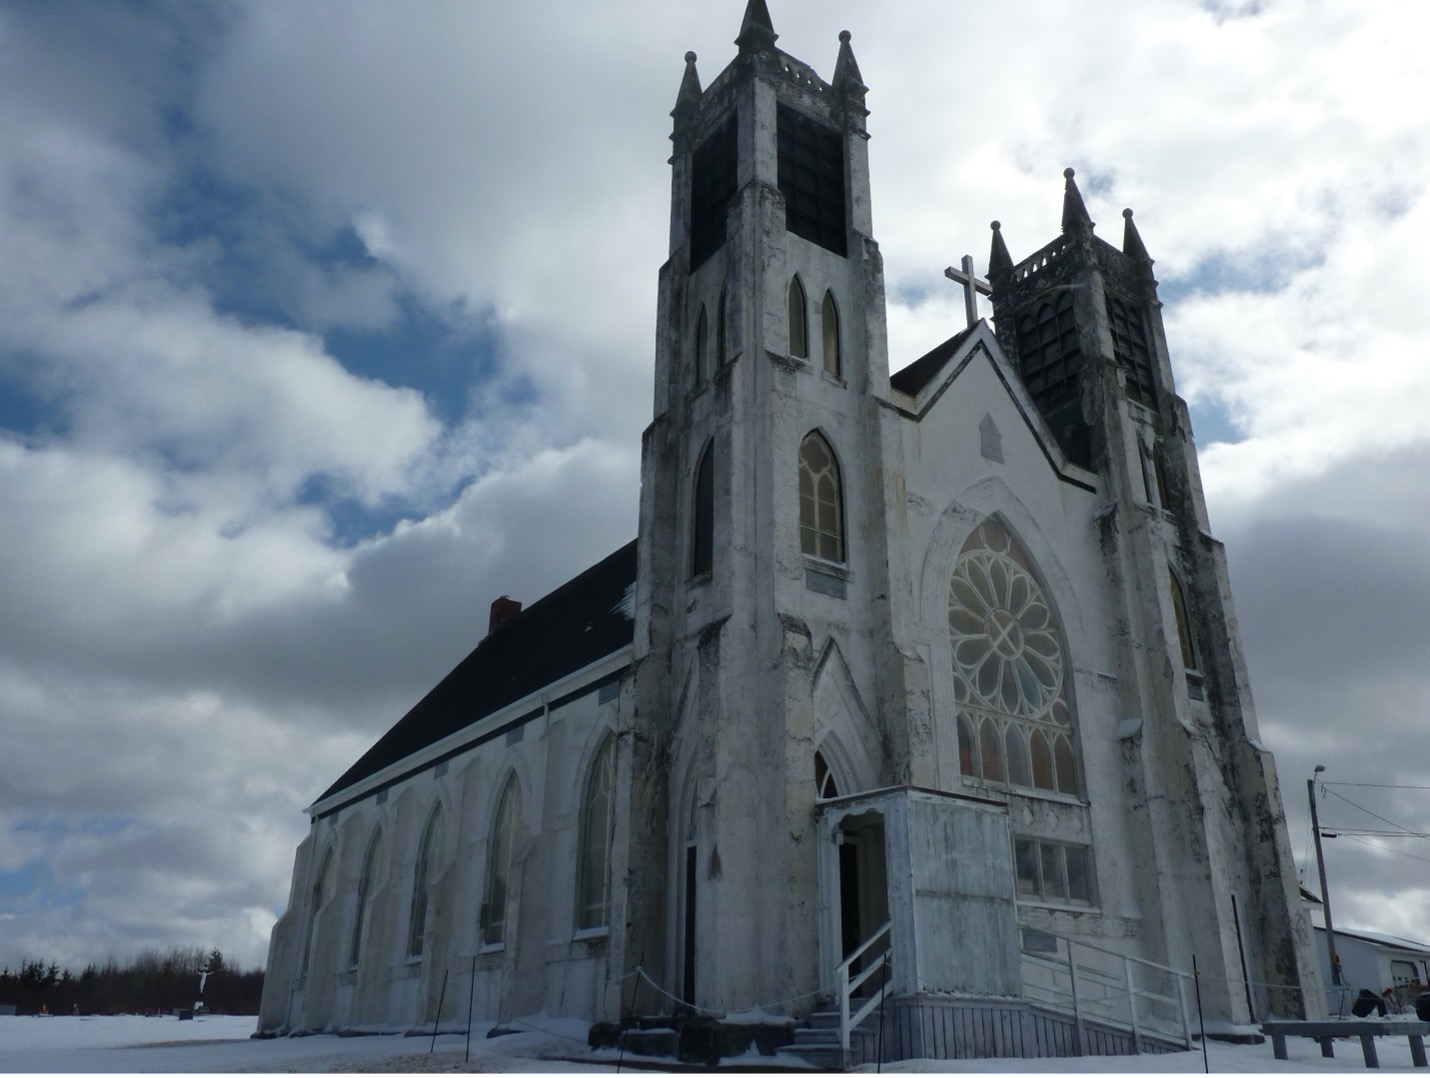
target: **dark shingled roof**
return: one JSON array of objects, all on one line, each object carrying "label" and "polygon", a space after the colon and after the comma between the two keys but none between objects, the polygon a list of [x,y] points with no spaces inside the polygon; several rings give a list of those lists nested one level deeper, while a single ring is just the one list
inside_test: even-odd
[{"label": "dark shingled roof", "polygon": [[958,349],[977,327],[976,323],[960,332],[891,376],[890,383],[893,388],[914,397],[925,388],[942,367],[945,361]]},{"label": "dark shingled roof", "polygon": [[514,616],[489,635],[320,797],[319,802],[563,677],[633,642],[634,624],[623,600],[636,579],[636,545],[633,541]]}]

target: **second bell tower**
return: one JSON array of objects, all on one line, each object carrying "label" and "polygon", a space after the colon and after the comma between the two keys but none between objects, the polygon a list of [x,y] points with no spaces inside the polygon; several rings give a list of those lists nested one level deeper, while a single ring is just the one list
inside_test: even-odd
[{"label": "second bell tower", "polygon": [[[818,870],[814,838],[816,678],[832,654],[869,656],[872,649],[849,640],[889,639],[890,575],[878,397],[889,394],[882,265],[871,229],[864,85],[845,31],[830,82],[780,49],[764,0],[749,0],[736,42],[738,55],[706,88],[689,52],[674,111],[669,259],[660,271],[653,421],[644,436],[636,640],[639,733],[634,811],[652,823],[643,841],[664,843],[668,857],[648,859],[632,883],[627,962],[657,954],[674,993],[700,1007],[742,1010],[819,987]],[[850,684],[884,686],[885,671],[859,668],[846,675]]]}]

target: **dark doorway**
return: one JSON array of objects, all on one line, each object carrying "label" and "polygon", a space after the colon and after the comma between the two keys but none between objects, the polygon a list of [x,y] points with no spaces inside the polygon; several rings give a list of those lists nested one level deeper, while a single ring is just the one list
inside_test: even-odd
[{"label": "dark doorway", "polygon": [[691,1007],[695,1007],[696,961],[696,882],[697,846],[692,844],[687,846],[684,871],[683,963],[682,998]]}]

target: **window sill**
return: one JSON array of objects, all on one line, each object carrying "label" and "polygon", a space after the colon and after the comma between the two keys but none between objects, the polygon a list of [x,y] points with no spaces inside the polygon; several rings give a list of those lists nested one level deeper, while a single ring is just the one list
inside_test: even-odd
[{"label": "window sill", "polygon": [[847,382],[845,378],[840,375],[831,372],[824,368],[820,368],[820,372],[821,376],[824,381],[841,388],[847,388]]},{"label": "window sill", "polygon": [[505,949],[505,943],[504,942],[486,943],[480,945],[477,952],[478,956],[502,953]]},{"label": "window sill", "polygon": [[686,584],[687,589],[691,589],[703,586],[709,584],[713,578],[713,571],[707,571],[687,577]]},{"label": "window sill", "polygon": [[1021,895],[1016,895],[1016,905],[1021,908],[1042,910],[1059,913],[1096,913],[1101,911],[1097,905],[1090,903],[1078,903],[1068,900],[1046,899],[1039,896]]},{"label": "window sill", "polygon": [[847,581],[851,580],[854,574],[847,568],[847,564],[829,561],[814,555],[804,553],[802,556],[805,567]]},{"label": "window sill", "polygon": [[580,942],[603,941],[609,937],[609,926],[601,926],[592,928],[578,929],[573,935],[573,941]]}]

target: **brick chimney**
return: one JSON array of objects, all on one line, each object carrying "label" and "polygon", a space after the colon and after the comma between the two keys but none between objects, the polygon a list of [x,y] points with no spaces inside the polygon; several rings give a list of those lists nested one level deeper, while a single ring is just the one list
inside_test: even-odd
[{"label": "brick chimney", "polygon": [[503,624],[522,610],[522,603],[503,594],[491,603],[488,635],[495,631]]}]

